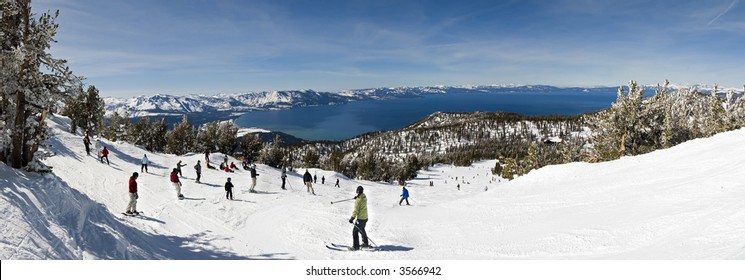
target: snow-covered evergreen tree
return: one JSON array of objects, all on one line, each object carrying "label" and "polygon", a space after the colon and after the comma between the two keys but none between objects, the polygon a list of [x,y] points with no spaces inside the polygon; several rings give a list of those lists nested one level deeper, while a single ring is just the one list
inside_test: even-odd
[{"label": "snow-covered evergreen tree", "polygon": [[147,148],[152,151],[163,152],[165,149],[167,141],[166,140],[166,134],[168,130],[168,124],[163,117],[162,120],[151,123],[150,129],[147,132]]},{"label": "snow-covered evergreen tree", "polygon": [[281,148],[281,139],[279,135],[276,135],[272,143],[266,145],[262,151],[261,156],[261,161],[265,164],[274,167],[278,167],[281,165],[284,158],[284,154]]},{"label": "snow-covered evergreen tree", "polygon": [[247,134],[242,137],[240,146],[243,151],[246,155],[250,156],[251,159],[257,159],[261,153],[263,148],[264,144],[258,134]]},{"label": "snow-covered evergreen tree", "polygon": [[150,122],[149,117],[144,117],[135,123],[129,126],[128,133],[128,142],[138,145],[147,147],[148,143],[148,131],[151,126]]},{"label": "snow-covered evergreen tree", "polygon": [[197,134],[197,148],[199,152],[207,152],[211,153],[218,150],[217,146],[218,132],[218,124],[215,122],[212,122],[201,125]]},{"label": "snow-covered evergreen tree", "polygon": [[118,141],[122,140],[127,141],[131,141],[128,132],[131,125],[127,111],[123,113],[125,114],[121,116],[118,112],[114,112],[111,116],[108,121],[108,125],[104,131],[103,134],[104,137],[112,141]]},{"label": "snow-covered evergreen tree", "polygon": [[53,58],[48,51],[56,33],[58,26],[55,22],[58,12],[53,15],[44,13],[37,17],[31,12],[30,1],[18,0],[0,0],[0,72],[0,161],[7,163],[14,168],[20,168],[31,165],[35,168],[43,168],[39,161],[39,149],[47,138],[45,123],[46,116],[64,96],[78,86],[80,79],[73,76],[69,68],[65,65],[66,61]]},{"label": "snow-covered evergreen tree", "polygon": [[303,163],[306,168],[311,168],[318,167],[319,161],[319,154],[314,150],[308,150],[303,157]]},{"label": "snow-covered evergreen tree", "polygon": [[102,119],[105,112],[103,99],[99,95],[98,89],[93,86],[89,86],[87,90],[83,92],[82,86],[76,94],[69,94],[65,100],[65,109],[62,113],[71,118],[71,130],[74,134],[78,126],[83,132],[83,134],[88,135],[101,134],[102,127]]},{"label": "snow-covered evergreen tree", "polygon": [[178,155],[182,155],[195,150],[196,135],[194,127],[188,122],[188,117],[184,115],[181,123],[175,125],[173,130],[166,132],[166,145],[165,150],[166,152]]},{"label": "snow-covered evergreen tree", "polygon": [[224,154],[232,154],[238,146],[237,134],[238,130],[234,125],[233,121],[224,121],[219,123],[218,127],[216,144],[219,151]]}]

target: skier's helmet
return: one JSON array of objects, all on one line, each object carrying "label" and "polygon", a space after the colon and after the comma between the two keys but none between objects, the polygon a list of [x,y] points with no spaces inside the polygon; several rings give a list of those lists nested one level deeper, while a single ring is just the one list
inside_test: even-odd
[{"label": "skier's helmet", "polygon": [[358,186],[356,190],[357,193],[363,193],[364,188],[362,186]]}]

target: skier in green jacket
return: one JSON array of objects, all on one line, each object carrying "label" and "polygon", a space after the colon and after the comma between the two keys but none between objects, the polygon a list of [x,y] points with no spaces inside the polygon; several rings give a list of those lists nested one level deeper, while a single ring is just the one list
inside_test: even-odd
[{"label": "skier in green jacket", "polygon": [[[353,212],[352,216],[349,220],[350,223],[354,224],[353,233],[353,245],[352,250],[358,250],[361,248],[371,248],[368,244],[368,238],[365,230],[365,226],[368,220],[367,204],[367,200],[365,195],[363,192],[364,190],[362,186],[358,186],[356,191],[357,195],[355,198],[355,203]],[[362,244],[360,247],[359,238],[360,233],[362,237]],[[357,220],[355,224],[355,219]]]}]

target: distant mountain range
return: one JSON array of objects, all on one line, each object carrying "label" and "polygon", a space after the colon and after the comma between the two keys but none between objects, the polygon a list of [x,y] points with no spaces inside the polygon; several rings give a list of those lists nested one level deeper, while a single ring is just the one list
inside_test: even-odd
[{"label": "distant mountain range", "polygon": [[222,94],[213,96],[199,95],[187,95],[183,96],[160,94],[127,98],[105,98],[107,116],[115,112],[122,114],[126,112],[131,117],[158,116],[170,116],[187,114],[212,113],[221,113],[221,115],[236,115],[252,111],[286,109],[296,107],[340,104],[357,101],[413,97],[431,94],[466,93],[497,93],[532,92],[591,91],[609,88],[563,88],[540,85],[492,85],[490,86],[443,86],[409,87],[362,89],[337,92],[322,92],[311,90],[270,91],[233,94]]},{"label": "distant mountain range", "polygon": [[[261,110],[276,110],[296,107],[340,104],[357,101],[413,97],[432,94],[469,93],[513,93],[517,92],[528,93],[534,92],[549,93],[554,92],[559,93],[569,91],[573,92],[582,91],[588,92],[601,91],[606,91],[610,88],[614,89],[617,87],[558,87],[543,85],[509,85],[467,86],[434,86],[383,88],[348,90],[337,92],[325,92],[310,90],[269,91],[232,94],[221,94],[212,96],[200,95],[176,95],[158,94],[150,96],[141,96],[129,98],[105,98],[106,116],[110,116],[114,111],[120,114],[127,113],[134,118],[148,116],[170,116],[210,114],[216,113],[223,118],[240,115],[247,112]],[[711,86],[701,85],[695,85],[701,91],[710,91]],[[690,86],[673,86],[670,88],[692,87]],[[656,86],[645,86],[653,90]]]}]

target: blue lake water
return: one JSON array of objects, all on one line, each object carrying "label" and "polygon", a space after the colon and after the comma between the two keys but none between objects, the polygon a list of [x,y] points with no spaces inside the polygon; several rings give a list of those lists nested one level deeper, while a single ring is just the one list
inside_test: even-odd
[{"label": "blue lake water", "polygon": [[245,114],[236,119],[236,124],[245,127],[257,127],[285,133],[308,140],[343,140],[365,133],[374,131],[399,129],[435,112],[492,112],[501,111],[529,115],[549,115],[554,114],[575,115],[609,108],[612,102],[616,100],[617,94],[616,90],[611,88],[586,92],[581,90],[544,93],[458,93],[425,95],[421,97],[352,102],[338,105],[301,107],[286,110],[258,111]]}]

